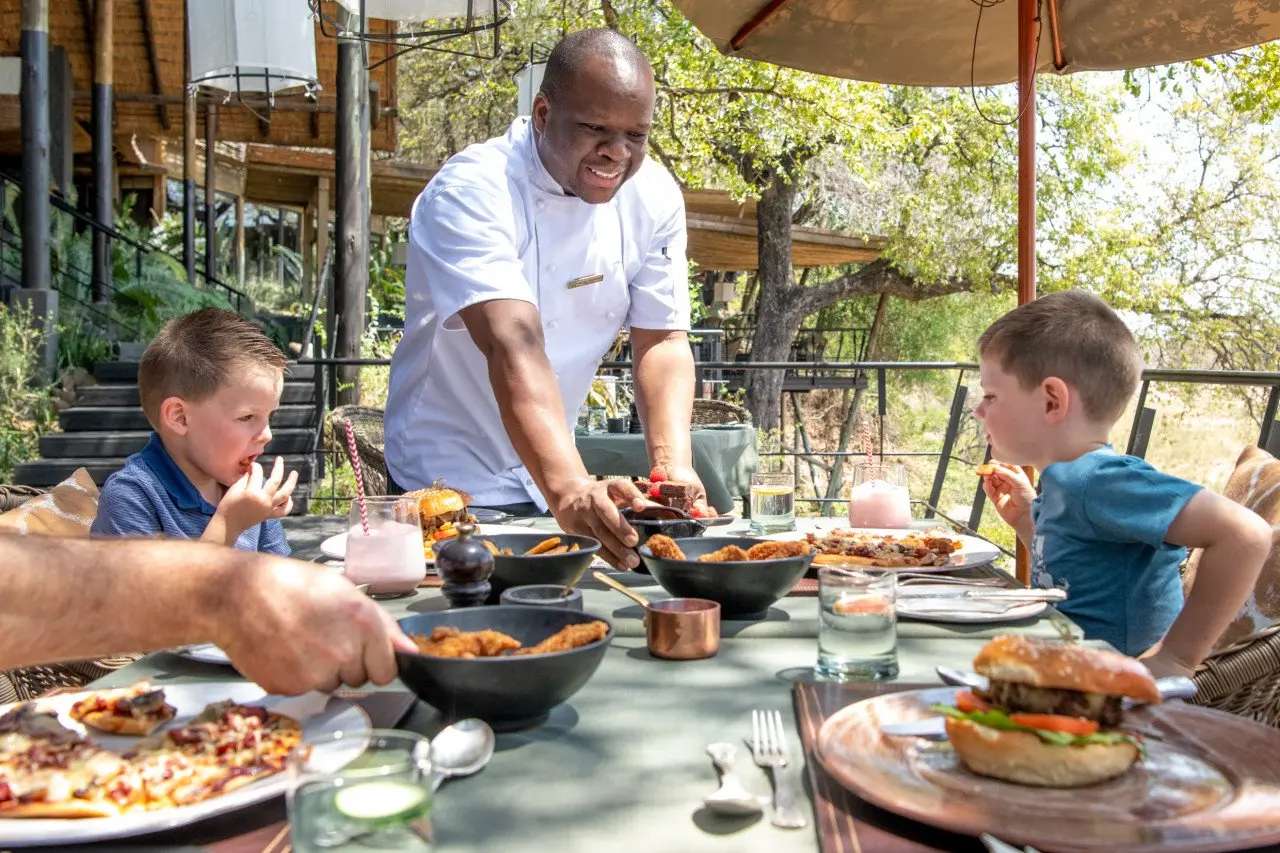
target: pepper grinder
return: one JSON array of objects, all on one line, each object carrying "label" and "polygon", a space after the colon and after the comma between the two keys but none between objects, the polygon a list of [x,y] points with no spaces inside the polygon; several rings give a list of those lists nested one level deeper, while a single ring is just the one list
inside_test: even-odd
[{"label": "pepper grinder", "polygon": [[458,608],[484,605],[491,594],[491,585],[489,579],[494,569],[493,555],[480,540],[471,538],[476,529],[474,524],[458,524],[458,535],[446,543],[436,547],[436,567],[443,581],[442,593],[451,606]]},{"label": "pepper grinder", "polygon": [[634,401],[630,403],[629,414],[629,434],[641,434],[643,430],[636,403]]}]

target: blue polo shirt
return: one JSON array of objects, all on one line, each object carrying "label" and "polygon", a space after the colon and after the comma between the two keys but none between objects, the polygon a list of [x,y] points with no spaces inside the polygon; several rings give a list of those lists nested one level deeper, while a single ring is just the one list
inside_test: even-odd
[{"label": "blue polo shirt", "polygon": [[[144,450],[130,456],[122,469],[109,477],[101,490],[97,514],[90,531],[97,536],[163,536],[173,538],[200,539],[217,508],[205,499],[168,453],[157,434],[153,432]],[[243,532],[234,545],[238,549],[289,556],[291,552],[280,520],[270,519]]]}]

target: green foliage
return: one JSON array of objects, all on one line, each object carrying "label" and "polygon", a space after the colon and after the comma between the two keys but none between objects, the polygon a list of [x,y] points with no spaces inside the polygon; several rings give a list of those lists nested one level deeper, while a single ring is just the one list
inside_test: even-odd
[{"label": "green foliage", "polygon": [[41,338],[32,332],[33,317],[29,309],[12,309],[0,303],[0,483],[12,482],[13,466],[37,456],[39,436],[50,428],[56,419],[52,406],[53,389],[43,385],[40,378]]}]

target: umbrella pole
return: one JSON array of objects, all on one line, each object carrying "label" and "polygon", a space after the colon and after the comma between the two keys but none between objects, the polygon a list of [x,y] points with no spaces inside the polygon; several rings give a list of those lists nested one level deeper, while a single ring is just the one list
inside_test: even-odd
[{"label": "umbrella pole", "polygon": [[[1036,222],[1036,133],[1035,74],[1038,43],[1037,22],[1038,0],[1018,0],[1018,100],[1019,108],[1018,139],[1018,303],[1024,304],[1036,298],[1035,226]],[[1015,571],[1018,581],[1028,585],[1030,579],[1029,553],[1019,540],[1016,548]],[[1028,476],[1034,480],[1034,470],[1027,469]]]}]

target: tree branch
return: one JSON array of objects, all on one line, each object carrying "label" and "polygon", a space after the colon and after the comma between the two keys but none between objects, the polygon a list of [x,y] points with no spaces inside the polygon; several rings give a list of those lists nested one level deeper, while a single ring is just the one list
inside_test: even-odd
[{"label": "tree branch", "polygon": [[[796,291],[796,302],[805,316],[846,299],[873,294],[887,294],[913,302],[958,293],[973,291],[973,282],[967,279],[954,278],[932,283],[922,283],[896,269],[889,260],[881,258],[867,264],[851,274],[841,276],[822,285]],[[1016,280],[1006,275],[992,278],[992,290],[997,291],[1014,285]]]}]

